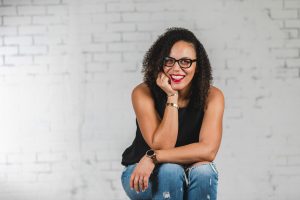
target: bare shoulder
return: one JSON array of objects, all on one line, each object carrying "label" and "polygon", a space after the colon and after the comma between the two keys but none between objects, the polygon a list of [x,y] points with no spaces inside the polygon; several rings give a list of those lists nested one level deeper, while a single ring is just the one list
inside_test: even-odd
[{"label": "bare shoulder", "polygon": [[136,86],[135,87],[132,92],[132,95],[143,96],[148,96],[150,95],[151,97],[151,92],[149,87],[145,84],[147,83],[142,82],[144,83],[141,83]]},{"label": "bare shoulder", "polygon": [[223,110],[224,108],[224,95],[221,89],[220,89],[216,87],[211,85],[208,93],[207,102],[207,107],[211,105],[215,107],[218,107]]},{"label": "bare shoulder", "polygon": [[143,83],[138,84],[133,90],[131,95],[133,103],[141,102],[146,103],[146,106],[148,103],[153,104],[154,104],[154,102],[152,98],[152,95],[150,89],[147,85],[147,84],[143,82]]}]

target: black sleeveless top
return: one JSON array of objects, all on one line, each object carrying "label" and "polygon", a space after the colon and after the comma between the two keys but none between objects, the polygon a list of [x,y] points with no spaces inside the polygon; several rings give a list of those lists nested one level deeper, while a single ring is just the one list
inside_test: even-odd
[{"label": "black sleeveless top", "polygon": [[[179,108],[178,113],[179,126],[177,139],[175,147],[177,147],[200,141],[199,140],[199,134],[204,114],[202,110],[194,108],[188,105],[188,106],[183,108]],[[125,150],[122,155],[122,159],[121,164],[125,166],[139,162],[141,158],[145,155],[146,151],[150,149],[149,145],[145,141],[141,133],[138,123],[136,118],[136,123],[137,127],[136,131],[136,135],[132,144],[127,148]],[[156,90],[151,89],[153,99],[154,99],[156,109],[162,120],[163,116],[166,102],[167,98],[163,99],[154,91]]]}]

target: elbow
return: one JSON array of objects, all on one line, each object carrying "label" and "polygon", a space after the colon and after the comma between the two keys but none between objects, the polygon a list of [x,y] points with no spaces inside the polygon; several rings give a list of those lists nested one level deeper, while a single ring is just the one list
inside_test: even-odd
[{"label": "elbow", "polygon": [[175,144],[168,142],[167,141],[162,143],[162,142],[155,141],[155,139],[153,139],[152,142],[151,148],[156,150],[167,149],[171,149],[175,147]]},{"label": "elbow", "polygon": [[210,162],[214,161],[215,158],[217,153],[217,150],[209,145],[204,145],[207,147],[205,148],[204,149],[202,145],[199,146],[202,146],[201,149],[202,152],[199,159],[200,160],[205,161],[203,160]]},{"label": "elbow", "polygon": [[208,155],[208,161],[210,162],[214,161],[215,158],[217,154],[217,150],[215,149],[210,149],[207,155]]},{"label": "elbow", "polygon": [[216,153],[212,151],[209,153],[208,152],[207,160],[210,162],[214,161],[215,157],[216,157]]},{"label": "elbow", "polygon": [[162,144],[152,143],[152,144],[151,148],[156,150],[160,150],[165,149],[163,150],[170,149],[171,149],[175,147],[175,145],[169,144]]}]

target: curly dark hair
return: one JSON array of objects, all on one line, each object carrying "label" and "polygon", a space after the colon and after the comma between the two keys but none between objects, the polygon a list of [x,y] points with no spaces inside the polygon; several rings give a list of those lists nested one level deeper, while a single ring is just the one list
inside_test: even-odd
[{"label": "curly dark hair", "polygon": [[183,41],[191,43],[194,47],[196,52],[196,68],[194,76],[192,80],[192,85],[189,93],[187,97],[190,99],[188,107],[189,105],[196,109],[204,109],[205,103],[208,95],[208,91],[212,80],[211,66],[206,52],[203,46],[193,33],[187,29],[183,28],[174,27],[172,28],[168,28],[166,32],[161,35],[157,39],[146,53],[143,60],[143,64],[142,73],[144,73],[144,77],[143,79],[149,88],[157,92],[162,99],[167,100],[167,97],[165,93],[156,83],[156,79],[159,72],[163,71],[163,61],[164,57],[169,56],[172,46],[178,41]]}]

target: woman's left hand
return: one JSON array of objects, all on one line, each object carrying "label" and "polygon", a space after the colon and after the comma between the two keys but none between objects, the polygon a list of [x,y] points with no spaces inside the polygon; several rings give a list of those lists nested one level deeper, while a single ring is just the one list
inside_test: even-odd
[{"label": "woman's left hand", "polygon": [[130,186],[132,190],[133,188],[138,192],[146,190],[148,188],[149,178],[155,166],[151,158],[150,158],[145,155],[142,158],[136,166],[134,170],[131,175],[130,180]]}]

